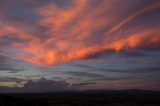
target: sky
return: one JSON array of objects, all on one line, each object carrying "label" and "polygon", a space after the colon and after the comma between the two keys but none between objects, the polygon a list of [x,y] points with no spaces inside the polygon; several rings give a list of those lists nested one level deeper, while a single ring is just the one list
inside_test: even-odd
[{"label": "sky", "polygon": [[160,90],[160,12],[160,0],[1,0],[0,3],[0,92],[46,92],[62,90],[109,90],[132,89]]}]

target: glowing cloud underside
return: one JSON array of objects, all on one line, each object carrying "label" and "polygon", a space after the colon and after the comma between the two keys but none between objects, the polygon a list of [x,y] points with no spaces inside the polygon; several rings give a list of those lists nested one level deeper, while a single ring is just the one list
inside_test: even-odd
[{"label": "glowing cloud underside", "polygon": [[[48,65],[60,63],[83,58],[89,55],[92,55],[98,52],[110,50],[118,51],[123,49],[138,48],[155,48],[159,47],[160,43],[160,27],[144,28],[143,26],[139,26],[125,27],[130,22],[139,16],[155,10],[160,9],[160,1],[147,6],[145,6],[137,10],[132,12],[127,12],[130,10],[139,2],[122,3],[125,1],[111,0],[104,0],[99,2],[95,5],[93,0],[74,0],[69,7],[65,8],[61,8],[55,4],[51,4],[38,8],[32,10],[41,17],[36,23],[46,28],[47,30],[43,32],[41,37],[32,33],[26,31],[9,23],[2,26],[0,26],[0,39],[5,36],[10,35],[15,36],[24,41],[25,42],[16,42],[12,43],[11,47],[19,52],[15,53],[13,58],[24,61],[39,65]],[[4,15],[1,13],[0,11],[0,15]]]}]

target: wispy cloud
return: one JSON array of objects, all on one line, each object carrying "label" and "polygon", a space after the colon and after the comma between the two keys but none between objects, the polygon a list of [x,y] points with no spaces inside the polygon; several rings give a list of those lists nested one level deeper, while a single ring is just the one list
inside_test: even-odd
[{"label": "wispy cloud", "polygon": [[[6,46],[11,48],[16,52],[10,53],[6,50],[6,55],[11,58],[22,60],[28,62],[35,64],[42,65],[48,65],[60,63],[69,61],[73,60],[77,60],[99,52],[112,50],[119,51],[123,49],[138,48],[159,48],[160,42],[160,31],[159,26],[155,24],[152,28],[138,27],[134,25],[129,25],[130,22],[134,21],[140,17],[146,14],[154,12],[160,8],[160,1],[154,1],[148,3],[151,5],[142,5],[144,1],[133,1],[129,2],[125,0],[119,1],[115,0],[111,1],[109,0],[101,1],[91,0],[93,1],[83,0],[70,1],[66,4],[67,8],[63,8],[55,2],[49,2],[44,5],[36,6],[34,9],[31,5],[37,4],[34,2],[25,2],[29,5],[25,5],[26,10],[31,11],[34,16],[33,20],[30,23],[29,21],[21,23],[22,19],[19,25],[12,23],[17,18],[12,18],[6,15],[5,16],[6,9],[1,11],[0,15],[7,18],[11,21],[5,21],[5,23],[1,24],[0,39],[4,41]],[[149,20],[154,22],[154,19]],[[9,38],[11,40],[5,40]],[[7,42],[11,44],[9,46]],[[141,30],[136,30],[138,28]],[[40,29],[44,30],[38,31]],[[137,8],[133,7],[137,6]],[[142,26],[138,24],[138,22],[137,25]],[[24,26],[27,25],[27,27]]]}]

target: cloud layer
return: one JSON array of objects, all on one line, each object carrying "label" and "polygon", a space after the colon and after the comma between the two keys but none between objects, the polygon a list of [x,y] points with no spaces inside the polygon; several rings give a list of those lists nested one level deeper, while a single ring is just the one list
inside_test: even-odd
[{"label": "cloud layer", "polygon": [[43,78],[40,79],[36,81],[31,81],[33,80],[26,81],[28,82],[23,85],[25,86],[19,87],[14,87],[0,86],[0,93],[4,93],[8,92],[6,93],[10,92],[8,93],[15,92],[13,93],[18,92],[16,93],[21,92],[55,92],[60,91],[73,90],[77,89],[75,90],[80,90],[81,87],[86,85],[95,84],[93,83],[83,83],[71,84],[65,81],[58,81],[50,80]]},{"label": "cloud layer", "polygon": [[[2,55],[4,55],[9,58],[21,60],[27,62],[34,64],[41,65],[49,65],[66,62],[73,60],[78,60],[97,53],[104,51],[114,50],[118,52],[119,51],[125,49],[139,48],[148,49],[159,49],[160,41],[160,29],[158,17],[160,17],[157,11],[160,9],[160,1],[146,1],[148,2],[133,0],[134,1],[120,0],[106,0],[102,1],[94,0],[71,0],[68,2],[58,2],[55,0],[52,2],[47,1],[42,5],[38,4],[38,2],[31,1],[29,2],[25,1],[25,11],[23,16],[17,15],[10,16],[7,12],[12,10],[9,10],[2,8],[0,12],[0,18],[2,22],[0,24],[0,45],[2,48],[0,51]],[[30,17],[25,17],[26,13],[28,16],[30,13]],[[152,21],[152,23],[146,22],[144,21]],[[156,17],[152,17],[150,16],[158,16]],[[12,5],[8,3],[9,6]]]}]

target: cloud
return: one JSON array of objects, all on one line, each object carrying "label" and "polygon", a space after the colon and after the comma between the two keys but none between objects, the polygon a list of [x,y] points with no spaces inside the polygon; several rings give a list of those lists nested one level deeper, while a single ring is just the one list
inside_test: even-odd
[{"label": "cloud", "polygon": [[155,72],[153,73],[158,72],[160,72],[160,67],[158,66],[154,67],[150,67],[138,68],[132,68],[130,72],[137,73],[150,73]]},{"label": "cloud", "polygon": [[[110,81],[108,82],[113,81],[121,81],[130,80],[134,80],[136,77],[138,80],[138,77],[133,75],[124,76],[126,75],[120,76],[111,76],[111,75],[109,76],[105,74],[101,74],[93,73],[93,71],[91,70],[86,70],[91,72],[79,72],[71,71],[64,73],[67,74],[71,75],[75,77],[80,77],[82,81],[83,80],[84,80],[86,81],[83,82],[88,82],[92,84],[93,82],[93,84],[97,82],[99,83],[99,81],[108,81],[106,82]],[[122,70],[105,70],[106,73],[107,71],[112,72],[120,73],[122,72],[123,74]],[[98,71],[104,71],[104,70],[99,69]],[[88,79],[85,80],[85,77],[86,78]],[[80,81],[79,79],[78,81]]]},{"label": "cloud", "polygon": [[18,78],[12,77],[0,77],[0,82],[18,82],[16,83],[21,82],[26,80]]},{"label": "cloud", "polygon": [[138,81],[133,80],[129,80],[127,81],[115,81],[110,83],[112,83],[112,87],[114,88],[123,89],[139,89],[154,90],[159,90],[160,89],[160,85],[159,81],[149,81],[146,83],[147,82],[136,80]]},{"label": "cloud", "polygon": [[147,67],[135,68],[128,68],[123,70],[109,69],[101,69],[100,71],[110,72],[121,73],[154,73],[152,72],[156,73],[154,72],[160,72],[160,67],[157,66],[153,67],[154,66],[151,67],[147,66],[149,67],[145,66]]},{"label": "cloud", "polygon": [[79,72],[71,71],[67,71],[69,72],[65,72],[65,74],[69,74],[74,76],[83,77],[96,78],[100,78],[105,77],[101,74],[94,73],[84,72]]},{"label": "cloud", "polygon": [[80,87],[90,85],[97,84],[93,82],[92,83],[90,82],[84,82],[82,83],[73,84],[78,87]]},{"label": "cloud", "polygon": [[7,57],[6,58],[3,54],[1,55],[0,53],[0,61],[1,59],[0,64],[0,71],[7,71],[11,73],[15,73],[19,71],[21,70],[16,68],[15,68],[10,64],[6,61],[9,61],[11,59]]},{"label": "cloud", "polygon": [[93,69],[94,71],[95,67],[89,65],[83,64],[70,64],[75,67],[81,68],[84,69],[82,68],[87,69],[93,70],[91,69]]},{"label": "cloud", "polygon": [[50,91],[57,91],[72,89],[72,86],[67,83],[68,82],[62,81],[58,81],[48,80],[44,78],[42,78],[36,82],[34,82],[31,80],[30,80],[25,84],[23,88],[29,91],[33,92],[37,92]]},{"label": "cloud", "polygon": [[126,57],[146,57],[147,56],[145,52],[146,51],[136,50],[130,50],[128,51],[121,51],[119,54]]},{"label": "cloud", "polygon": [[[43,4],[32,1],[26,2],[28,1],[13,4],[8,1],[3,3],[7,6],[11,6],[11,9],[7,9],[4,7],[2,7],[3,13],[3,17],[7,17],[7,19],[2,18],[3,23],[0,27],[1,29],[0,34],[1,46],[9,49],[13,52],[5,51],[7,57],[20,60],[34,64],[41,65],[39,66],[49,65],[66,62],[74,60],[78,60],[105,51],[109,51],[113,50],[117,52],[123,50],[135,48],[152,49],[160,49],[160,37],[159,22],[157,17],[160,15],[153,11],[159,10],[160,5],[160,1],[149,1],[144,5],[143,5],[145,1],[134,1],[134,0],[130,2],[126,0],[119,1],[115,0],[111,1],[107,0],[103,1],[91,0],[93,1],[84,0],[72,1],[67,2],[46,1],[43,6]],[[151,26],[141,20],[141,16],[143,16],[143,19],[150,21],[155,24],[151,27],[146,27],[144,26]],[[14,7],[18,6],[24,10],[23,15],[21,9],[14,11]],[[150,16],[144,16],[151,13],[156,16],[151,18],[150,20]],[[136,26],[131,24],[133,20]],[[32,5],[36,5],[34,9]],[[133,7],[137,6],[137,8]],[[19,5],[22,4],[23,6]]]},{"label": "cloud", "polygon": [[82,86],[90,85],[91,84],[96,84],[94,83],[75,83],[71,84],[65,81],[57,81],[51,80],[44,78],[42,78],[36,81],[30,80],[26,81],[28,82],[22,87],[10,87],[0,86],[0,91],[1,93],[8,92],[15,92],[13,93],[20,92],[55,92],[60,91],[73,90],[77,89],[75,90],[80,90]]}]

